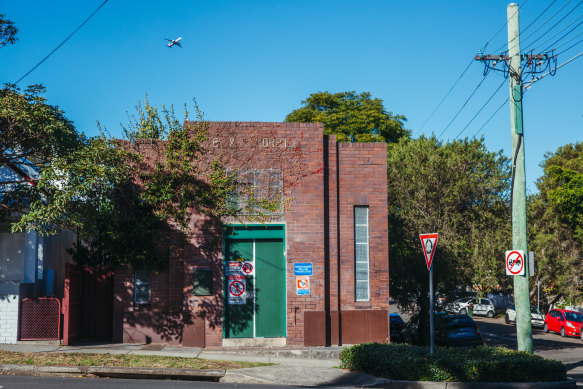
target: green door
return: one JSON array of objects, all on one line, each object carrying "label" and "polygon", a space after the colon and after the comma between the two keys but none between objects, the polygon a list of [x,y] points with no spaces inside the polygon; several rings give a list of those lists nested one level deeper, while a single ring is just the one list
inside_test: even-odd
[{"label": "green door", "polygon": [[[243,261],[252,263],[254,267],[254,275],[245,275],[244,280],[237,282],[240,276],[229,276],[228,271],[225,272],[225,314],[224,337],[229,338],[278,337],[285,337],[285,262],[283,252],[284,248],[283,239],[226,239],[225,251],[225,267],[228,268],[230,263]],[[233,296],[233,282],[240,286],[244,283],[246,288],[245,299],[239,299]]]},{"label": "green door", "polygon": [[[233,281],[230,280],[228,275],[225,275],[225,325],[224,332],[226,338],[247,338],[254,337],[254,304],[252,290],[253,292],[253,276],[247,276],[245,281],[245,293],[244,304],[229,304],[230,285]],[[245,239],[247,240],[227,240],[225,260],[227,265],[228,262],[253,261],[253,240]]]},{"label": "green door", "polygon": [[285,336],[285,290],[283,244],[283,240],[273,239],[268,240],[255,240],[256,286],[256,317],[255,321],[257,337],[281,337]]}]

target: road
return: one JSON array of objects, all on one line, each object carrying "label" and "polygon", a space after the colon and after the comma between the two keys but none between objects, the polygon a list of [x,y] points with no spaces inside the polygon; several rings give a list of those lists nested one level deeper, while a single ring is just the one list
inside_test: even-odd
[{"label": "road", "polygon": [[[583,341],[579,338],[572,338],[568,337],[562,338],[559,334],[551,333],[546,334],[540,329],[533,328],[533,345],[535,354],[539,355],[545,358],[558,360],[566,364],[568,377],[576,380],[579,387],[583,387]],[[516,334],[516,327],[513,325],[506,325],[503,318],[493,318],[491,319],[473,316],[478,325],[486,344],[492,346],[500,346],[517,349]]]}]

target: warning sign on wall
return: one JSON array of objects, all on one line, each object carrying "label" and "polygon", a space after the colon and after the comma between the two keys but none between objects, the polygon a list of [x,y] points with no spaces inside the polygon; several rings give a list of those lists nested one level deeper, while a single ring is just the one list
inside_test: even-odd
[{"label": "warning sign on wall", "polygon": [[234,275],[243,275],[243,274],[242,268],[243,262],[234,261],[230,261],[225,263],[225,273],[227,276]]},{"label": "warning sign on wall", "polygon": [[296,276],[297,295],[309,295],[310,293],[310,287],[309,276],[298,276],[297,278]]},{"label": "warning sign on wall", "polygon": [[246,304],[247,293],[246,292],[246,277],[241,275],[229,275],[228,278],[227,289],[228,287],[228,304],[239,305]]}]

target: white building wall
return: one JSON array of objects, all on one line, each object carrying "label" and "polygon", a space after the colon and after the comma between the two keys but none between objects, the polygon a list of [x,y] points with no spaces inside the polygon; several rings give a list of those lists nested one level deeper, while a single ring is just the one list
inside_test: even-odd
[{"label": "white building wall", "polygon": [[18,320],[19,298],[19,284],[10,282],[0,282],[0,344],[9,344],[17,342],[18,332]]}]

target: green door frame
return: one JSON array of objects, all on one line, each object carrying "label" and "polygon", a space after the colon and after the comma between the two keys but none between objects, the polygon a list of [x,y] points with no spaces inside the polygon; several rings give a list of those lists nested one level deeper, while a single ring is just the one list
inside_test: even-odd
[{"label": "green door frame", "polygon": [[[287,252],[285,234],[285,224],[249,224],[245,225],[241,224],[232,224],[225,226],[223,236],[223,246],[222,250],[223,254],[223,270],[225,266],[226,240],[251,239],[282,239],[284,250],[283,258],[284,262],[284,281],[283,285],[284,291],[284,333],[283,337],[287,339],[287,267],[286,256]],[[223,323],[227,322],[225,305],[227,304],[227,291],[225,279],[225,275],[223,273]],[[225,338],[224,324],[223,326],[223,338]]]}]

